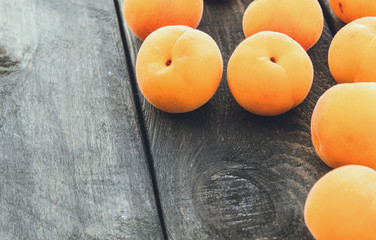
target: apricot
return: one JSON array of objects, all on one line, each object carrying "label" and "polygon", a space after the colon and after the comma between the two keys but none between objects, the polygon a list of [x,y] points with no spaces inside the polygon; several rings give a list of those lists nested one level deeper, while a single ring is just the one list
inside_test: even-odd
[{"label": "apricot", "polygon": [[328,61],[330,70],[334,78],[338,83],[367,82],[376,81],[375,55],[376,49],[376,17],[364,17],[356,20],[346,25],[336,34],[331,43],[328,55]]},{"label": "apricot", "polygon": [[243,30],[246,37],[248,37],[260,31],[274,31],[284,33],[286,34],[295,40],[306,50],[312,47],[319,39],[323,30],[323,14],[320,6],[317,0],[257,0],[250,3],[243,16]]},{"label": "apricot", "polygon": [[308,195],[305,205],[304,214],[306,225],[314,237],[319,240],[376,240],[376,234],[375,228],[376,224],[376,172],[368,167],[353,165],[348,165],[331,171],[325,175],[313,186]]},{"label": "apricot", "polygon": [[157,108],[166,112],[173,113],[179,113],[188,112],[196,109],[206,103],[214,94],[219,86],[222,75],[223,67],[222,57],[219,49],[216,43],[210,36],[203,32],[186,26],[166,26],[155,31],[147,37],[141,46],[137,57],[136,66],[136,74],[138,85],[142,93],[149,102]]},{"label": "apricot", "polygon": [[265,31],[256,34],[244,40],[235,50],[228,63],[227,76],[228,83],[231,93],[239,104],[248,111],[259,115],[272,116],[281,114],[300,104],[306,97],[311,87],[313,79],[313,68],[311,60],[305,51],[298,43],[288,36],[284,34],[275,32]]},{"label": "apricot", "polygon": [[330,5],[333,11],[337,17],[343,21],[343,22],[348,23],[356,19],[369,16],[376,16],[376,1],[374,0],[329,0]]},{"label": "apricot", "polygon": [[185,0],[181,1],[159,0],[124,0],[123,9],[124,18],[129,28],[139,39],[143,40],[152,32],[162,27],[170,25],[183,25],[195,28],[198,26],[201,20],[203,12],[203,0]]},{"label": "apricot", "polygon": [[332,87],[323,94],[319,99],[313,111],[311,122],[311,134],[314,148],[322,160],[331,167],[335,168],[340,166],[353,164],[364,165],[376,169],[376,98],[376,83],[344,83]]}]

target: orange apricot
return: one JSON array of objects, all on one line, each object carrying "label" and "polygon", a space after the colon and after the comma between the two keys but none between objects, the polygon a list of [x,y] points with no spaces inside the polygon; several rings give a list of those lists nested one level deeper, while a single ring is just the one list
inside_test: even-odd
[{"label": "orange apricot", "polygon": [[356,19],[369,16],[376,16],[376,1],[374,0],[329,0],[330,5],[333,11],[337,17],[343,21],[343,22],[348,23]]},{"label": "orange apricot", "polygon": [[311,122],[311,134],[314,148],[322,160],[329,166],[334,168],[345,165],[355,164],[367,166],[376,169],[376,98],[376,83],[344,83],[332,87],[323,94],[319,99],[313,111]]},{"label": "orange apricot", "polygon": [[143,43],[138,54],[136,64],[136,73],[138,85],[141,91],[147,100],[158,109],[171,113],[177,113],[188,112],[196,109],[206,103],[214,94],[219,86],[222,75],[223,65],[221,54],[219,49],[215,41],[210,36],[203,32],[186,26],[168,26],[159,29],[150,34]]},{"label": "orange apricot", "polygon": [[376,171],[367,167],[355,165],[348,165],[331,171],[325,175],[313,186],[308,195],[305,205],[304,214],[306,225],[314,237],[319,240],[376,240],[376,234],[375,228],[376,224]]},{"label": "orange apricot", "polygon": [[376,61],[375,57],[376,47],[376,17],[365,17],[356,20],[346,25],[336,34],[331,43],[328,55],[328,61],[330,70],[334,78],[338,83],[367,82],[376,81],[376,70],[375,65]]},{"label": "orange apricot", "polygon": [[201,20],[203,12],[203,0],[174,1],[164,0],[124,0],[123,7],[123,12],[126,23],[130,29],[139,39],[144,40],[150,33],[162,27],[170,25],[183,25],[195,28],[198,26]]},{"label": "orange apricot", "polygon": [[313,79],[313,67],[310,59],[306,52],[298,43],[288,36],[284,34],[275,32],[265,31],[256,34],[246,39],[236,48],[229,61],[227,71],[228,84],[231,92],[234,97],[239,104],[248,111],[259,115],[272,116],[281,114],[295,107],[303,101],[307,95],[311,87]]},{"label": "orange apricot", "polygon": [[250,3],[243,16],[243,30],[246,37],[248,37],[260,31],[274,31],[284,33],[286,34],[295,40],[306,50],[312,47],[320,38],[323,28],[323,14],[320,6],[317,0],[257,0]]}]

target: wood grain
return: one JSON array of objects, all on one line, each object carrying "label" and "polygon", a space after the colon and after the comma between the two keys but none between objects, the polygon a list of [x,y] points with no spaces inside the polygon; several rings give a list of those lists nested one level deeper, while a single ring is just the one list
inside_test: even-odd
[{"label": "wood grain", "polygon": [[[316,155],[310,139],[310,118],[317,99],[324,91],[335,83],[329,72],[327,64],[327,52],[332,36],[326,24],[320,41],[308,52],[314,64],[315,76],[312,89],[306,100],[298,107],[283,115],[276,117],[259,117],[246,112],[235,102],[229,91],[226,80],[226,68],[229,58],[236,47],[244,38],[241,25],[243,13],[251,0],[206,0],[202,22],[198,28],[211,35],[218,44],[223,55],[225,67],[222,82],[213,99],[199,109],[190,113],[173,115],[162,112],[152,107],[139,93],[148,138],[150,143],[168,235],[170,239],[313,239],[304,224],[303,211],[305,199],[309,190],[316,180],[330,169]],[[141,44],[126,26],[125,30],[131,61],[134,67],[136,54]]]},{"label": "wood grain", "polygon": [[0,1],[0,239],[162,239],[149,171],[133,101],[115,9],[113,2],[104,0],[62,1],[21,0],[17,1]]},{"label": "wood grain", "polygon": [[326,20],[333,36],[335,35],[335,33],[339,31],[342,27],[346,25],[346,24],[339,19],[334,13],[331,8],[329,2],[329,0],[319,0],[320,3],[322,7],[325,17]]}]

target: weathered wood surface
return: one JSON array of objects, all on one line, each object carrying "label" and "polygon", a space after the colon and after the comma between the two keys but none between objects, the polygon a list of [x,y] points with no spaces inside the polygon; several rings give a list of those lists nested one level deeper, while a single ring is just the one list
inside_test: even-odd
[{"label": "weathered wood surface", "polygon": [[0,0],[0,239],[162,239],[149,172],[135,111],[115,9],[113,1],[98,0],[64,1],[20,0],[16,1]]},{"label": "weathered wood surface", "polygon": [[345,27],[345,23],[340,20],[334,13],[331,8],[329,2],[329,0],[319,0],[321,4],[322,8],[326,18],[328,25],[330,28],[332,35],[334,36],[336,32],[340,30],[344,25]]},{"label": "weathered wood surface", "polygon": [[[304,224],[303,211],[305,199],[309,190],[316,180],[330,169],[316,155],[310,139],[310,118],[317,99],[323,92],[335,83],[330,74],[327,64],[327,52],[332,36],[326,24],[320,41],[308,52],[314,64],[315,76],[312,89],[306,100],[297,108],[283,115],[276,117],[259,117],[246,112],[236,103],[229,91],[226,80],[226,68],[229,58],[236,47],[244,38],[241,25],[243,13],[251,0],[206,0],[202,22],[198,28],[211,35],[218,44],[222,52],[225,66],[223,79],[217,93],[211,101],[199,109],[190,113],[173,115],[161,112],[150,105],[139,92],[145,125],[155,169],[165,224],[170,239],[313,239]],[[134,67],[137,52],[141,44],[126,26],[125,31],[131,61]]]}]

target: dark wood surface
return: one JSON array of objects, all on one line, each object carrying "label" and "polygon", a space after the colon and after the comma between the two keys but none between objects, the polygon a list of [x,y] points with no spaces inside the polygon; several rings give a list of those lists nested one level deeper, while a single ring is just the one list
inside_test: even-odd
[{"label": "dark wood surface", "polygon": [[322,37],[316,45],[308,51],[314,65],[315,77],[311,92],[301,105],[285,114],[275,117],[260,117],[246,112],[235,102],[227,86],[226,67],[231,54],[244,38],[241,25],[243,14],[251,0],[206,0],[203,18],[198,28],[212,36],[221,50],[224,62],[224,73],[220,87],[212,100],[198,110],[184,114],[167,114],[152,107],[138,91],[134,71],[136,56],[142,42],[131,33],[122,20],[122,0],[93,0],[73,1],[26,0],[12,1],[0,0],[0,239],[313,239],[304,224],[303,215],[304,202],[310,188],[323,174],[330,170],[316,155],[310,139],[310,118],[316,101],[323,92],[335,83],[330,74],[327,64],[327,53],[332,36],[341,26],[328,7],[328,0],[320,0],[327,20]]},{"label": "dark wood surface", "polygon": [[0,0],[0,239],[143,239],[162,239],[149,170],[131,91],[114,3],[106,0],[62,1],[23,0],[15,1]]},{"label": "dark wood surface", "polygon": [[[238,106],[231,95],[226,82],[226,66],[233,51],[244,38],[241,25],[243,13],[251,1],[215,1],[206,1],[203,18],[198,29],[210,34],[218,44],[223,55],[225,67],[222,81],[217,93],[209,103],[194,112],[174,115],[161,112],[153,107],[138,92],[155,171],[167,234],[170,239],[312,239],[303,221],[303,210],[305,199],[309,190],[316,180],[330,169],[317,157],[311,143],[310,132],[310,119],[313,108],[319,96],[327,89],[335,83],[329,72],[327,64],[327,52],[332,36],[326,23],[321,40],[308,52],[314,65],[315,75],[312,89],[306,100],[297,108],[283,115],[276,117],[261,117],[250,114]],[[129,57],[134,67],[137,52],[141,44],[129,30],[125,28]]]}]

